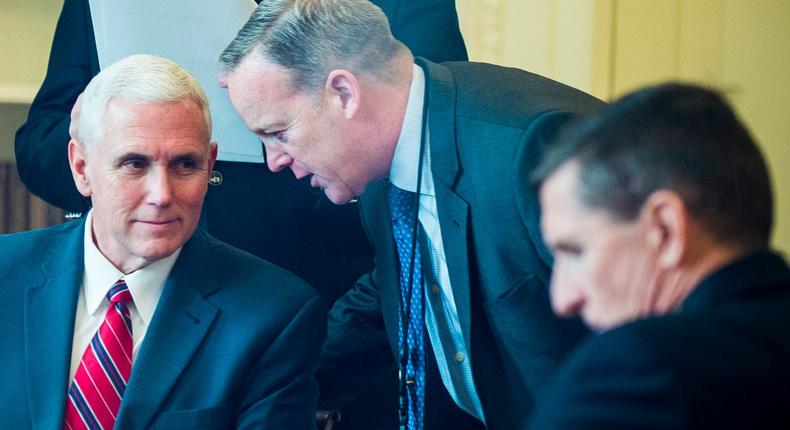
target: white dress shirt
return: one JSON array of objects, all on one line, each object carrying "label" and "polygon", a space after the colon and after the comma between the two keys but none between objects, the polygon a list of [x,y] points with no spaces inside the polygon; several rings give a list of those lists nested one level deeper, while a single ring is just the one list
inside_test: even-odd
[{"label": "white dress shirt", "polygon": [[134,302],[128,305],[132,323],[133,349],[132,363],[133,364],[158,304],[165,283],[174,264],[180,253],[181,247],[171,255],[126,275],[121,272],[101,253],[93,242],[92,227],[92,211],[87,214],[84,237],[84,272],[82,285],[78,297],[74,327],[70,371],[70,381],[74,378],[83,354],[91,340],[98,330],[109,307],[106,295],[115,282],[121,278],[125,280]]},{"label": "white dress shirt", "polygon": [[[419,202],[418,219],[426,234],[431,262],[430,273],[438,285],[433,285],[430,278],[424,275],[425,322],[442,380],[450,395],[461,409],[485,423],[482,407],[472,378],[471,361],[462,333],[443,246],[432,173],[430,153],[430,137],[426,123],[426,131]],[[416,193],[421,139],[425,83],[424,70],[415,64],[413,68],[413,73],[409,97],[400,136],[395,149],[388,180],[396,187]]]}]

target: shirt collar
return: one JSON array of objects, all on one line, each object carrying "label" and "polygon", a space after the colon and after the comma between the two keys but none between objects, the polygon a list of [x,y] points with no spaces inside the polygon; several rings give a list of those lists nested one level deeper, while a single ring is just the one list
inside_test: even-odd
[{"label": "shirt collar", "polygon": [[123,277],[130,291],[135,307],[144,323],[149,324],[155,311],[165,283],[173,266],[179,255],[182,248],[177,249],[173,254],[126,275],[119,270],[101,253],[93,242],[92,227],[92,210],[86,216],[84,238],[84,267],[83,292],[88,314],[94,315],[105,301],[105,296],[113,284],[119,279]]},{"label": "shirt collar", "polygon": [[434,195],[433,181],[429,179],[431,173],[429,151],[429,137],[427,123],[424,128],[422,122],[423,115],[425,86],[425,77],[424,72],[420,66],[414,64],[409,96],[400,135],[395,149],[389,175],[389,181],[397,187],[407,191],[416,192],[420,149],[423,128],[426,132],[423,159],[423,171],[422,184],[420,188],[421,194]]}]

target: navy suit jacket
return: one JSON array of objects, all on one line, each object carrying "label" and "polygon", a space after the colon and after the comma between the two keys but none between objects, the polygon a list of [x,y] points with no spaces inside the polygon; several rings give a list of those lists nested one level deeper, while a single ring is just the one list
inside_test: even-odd
[{"label": "navy suit jacket", "polygon": [[[474,379],[490,429],[513,429],[525,426],[534,398],[566,352],[586,333],[579,321],[562,321],[552,314],[547,291],[551,261],[540,237],[537,197],[527,178],[544,146],[570,118],[595,111],[603,102],[575,89],[525,71],[477,63],[435,63],[420,59],[416,60],[426,73],[426,94],[430,133],[430,152],[440,226],[448,268],[464,339],[473,365]],[[376,270],[360,279],[355,287],[337,302],[330,313],[328,336],[317,375],[321,388],[320,406],[335,407],[344,403],[354,392],[394,367],[398,349],[398,309],[400,301],[396,254],[386,202],[385,181],[371,183],[360,200],[365,228],[376,250]]]},{"label": "navy suit jacket", "polygon": [[[317,388],[313,373],[325,328],[326,306],[316,291],[292,274],[221,242],[198,230],[183,248],[171,272],[134,365],[117,420],[116,428],[133,429],[161,428],[166,429],[269,428],[314,429]],[[62,428],[68,384],[75,311],[83,275],[83,221],[77,221],[50,228],[0,237],[0,382],[0,427],[11,429],[37,428],[51,429]]]},{"label": "navy suit jacket", "polygon": [[533,421],[533,428],[542,430],[699,429],[790,429],[790,274],[790,270],[779,255],[764,252],[741,259],[707,277],[689,296],[676,314],[634,322],[592,338],[577,350],[563,366],[544,399],[540,403]]},{"label": "navy suit jacket", "polygon": [[[321,191],[309,187],[309,178],[298,182],[290,171],[272,173],[265,164],[218,161],[214,169],[224,176],[221,185],[211,185],[205,199],[201,225],[215,237],[293,272],[318,289],[329,301],[333,301],[351,287],[359,276],[372,269],[372,250],[362,230],[357,204],[337,206],[325,199]],[[17,131],[15,153],[20,177],[29,190],[49,203],[69,211],[85,212],[90,203],[78,193],[71,179],[67,156],[68,130],[72,105],[99,68],[88,0],[65,0],[55,33],[46,77],[30,109],[27,122]],[[454,0],[374,0],[389,18],[393,34],[415,53],[437,61],[467,59],[465,46],[459,30]]]}]

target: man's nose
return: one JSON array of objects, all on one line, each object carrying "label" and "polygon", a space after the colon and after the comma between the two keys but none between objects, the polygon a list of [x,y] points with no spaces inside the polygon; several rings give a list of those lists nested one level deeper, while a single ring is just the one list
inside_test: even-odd
[{"label": "man's nose", "polygon": [[148,197],[149,203],[162,207],[170,205],[173,199],[173,188],[172,179],[168,173],[166,168],[154,168],[149,174],[147,183],[148,189]]},{"label": "man's nose", "polygon": [[266,155],[266,162],[269,168],[273,172],[278,172],[290,166],[294,161],[292,157],[280,149],[276,148],[272,145],[264,144],[264,148]]},{"label": "man's nose", "polygon": [[559,267],[555,263],[555,269],[552,275],[550,289],[552,306],[555,313],[560,316],[574,316],[581,312],[584,302],[584,297],[581,289],[576,285],[572,279],[573,277],[567,274],[566,271]]}]

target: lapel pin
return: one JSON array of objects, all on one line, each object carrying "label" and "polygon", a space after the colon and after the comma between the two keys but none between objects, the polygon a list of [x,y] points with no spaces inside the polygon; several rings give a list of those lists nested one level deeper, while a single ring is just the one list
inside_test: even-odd
[{"label": "lapel pin", "polygon": [[222,174],[218,171],[212,171],[209,180],[209,184],[214,186],[218,186],[222,184],[223,180],[223,178]]}]

